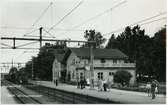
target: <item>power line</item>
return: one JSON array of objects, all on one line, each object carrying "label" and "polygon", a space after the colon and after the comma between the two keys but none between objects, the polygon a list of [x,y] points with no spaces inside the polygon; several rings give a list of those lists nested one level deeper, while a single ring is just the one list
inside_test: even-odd
[{"label": "power line", "polygon": [[13,27],[5,26],[0,26],[0,28],[5,29],[12,29],[21,30],[25,30],[36,29],[38,28],[28,27],[15,27],[11,26]]},{"label": "power line", "polygon": [[52,1],[47,7],[41,14],[33,24],[32,26],[36,26],[35,25],[42,17],[47,11],[49,8],[53,3]]},{"label": "power line", "polygon": [[[92,17],[77,25],[71,28],[72,29],[74,29],[79,27],[90,21],[95,19],[109,12],[115,8],[127,2],[127,0],[125,0],[117,4],[111,8],[108,9]],[[61,34],[63,34],[67,33],[65,32],[63,33]]]},{"label": "power line", "polygon": [[43,28],[43,30],[47,33],[53,38],[54,38],[56,37],[49,32]]},{"label": "power line", "polygon": [[16,46],[16,48],[25,46],[36,43],[39,43],[35,41],[35,42],[26,43],[21,45]]},{"label": "power line", "polygon": [[53,29],[53,28],[59,24],[68,16],[75,10],[84,2],[82,1],[84,0],[80,1],[78,5],[76,6],[69,12],[64,16],[54,25],[48,30],[48,32]]},{"label": "power line", "polygon": [[30,34],[38,30],[39,29],[36,29],[32,31],[24,34],[22,35],[26,36],[28,34]]},{"label": "power line", "polygon": [[[59,28],[55,28],[51,30],[63,31],[83,31],[85,30],[79,29],[69,29]],[[45,26],[45,28],[46,28],[46,27]]]},{"label": "power line", "polygon": [[[154,22],[161,20],[166,19],[165,17],[151,21],[144,23],[141,22],[143,22],[147,21],[160,16],[166,14],[166,12],[162,12],[164,13],[161,13],[157,15],[144,19],[129,25],[126,25],[129,26],[133,26],[138,24],[142,23],[141,25],[140,26]],[[122,30],[127,26],[124,27],[119,29],[118,29],[108,33],[103,34],[103,36],[105,36],[109,34],[113,34],[112,33],[123,31]]]},{"label": "power line", "polygon": [[4,43],[0,43],[1,45],[9,47],[13,47],[9,45]]},{"label": "power line", "polygon": [[77,28],[90,21],[95,19],[96,18],[97,18],[109,12],[113,9],[127,2],[126,0],[124,1],[119,3],[111,8],[104,11],[92,17],[81,23],[77,25],[72,28],[73,29]]},{"label": "power line", "polygon": [[140,25],[140,26],[152,23],[158,21],[166,19],[166,17],[162,17],[162,18],[154,20],[141,24]]},{"label": "power line", "polygon": [[[26,50],[24,49],[29,50],[39,50],[39,48],[16,48],[19,49]],[[0,49],[12,49],[9,47],[1,47]]]},{"label": "power line", "polygon": [[[25,36],[28,37],[39,37],[39,36],[27,35]],[[43,36],[42,37],[48,38],[52,38],[54,37],[48,36]]]}]

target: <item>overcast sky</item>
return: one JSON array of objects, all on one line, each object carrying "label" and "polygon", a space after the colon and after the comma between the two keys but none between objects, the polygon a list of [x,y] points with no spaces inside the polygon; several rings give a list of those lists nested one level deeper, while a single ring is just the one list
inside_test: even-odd
[{"label": "overcast sky", "polygon": [[[166,21],[164,18],[166,15],[166,5],[165,7],[166,1],[164,0],[82,0],[43,0],[41,3],[41,0],[1,0],[0,3],[0,36],[20,37],[24,37],[24,34],[32,31],[42,26],[47,30],[61,20],[63,16],[64,16],[68,13],[81,2],[81,4],[69,15],[62,21],[53,28],[55,29],[48,31],[58,39],[67,39],[71,38],[73,40],[84,40],[83,35],[84,37],[84,30],[89,29],[94,29],[104,34],[104,37],[108,39],[111,34],[105,34],[111,32],[132,24],[148,18],[161,14],[161,15],[148,21],[144,21],[143,24],[154,20],[161,19],[161,20],[147,24],[142,25],[141,28],[145,30],[148,35],[151,36],[162,27],[164,26]],[[1,50],[1,62],[11,62],[13,58],[15,62],[25,62],[31,59],[31,57],[37,53],[22,53],[28,50]],[[48,6],[50,5],[48,9],[42,17],[36,22],[41,14]],[[38,30],[30,34],[34,36],[40,35]],[[3,43],[12,45],[12,41],[0,41]],[[26,47],[39,47],[39,43],[37,43]],[[16,45],[20,45],[28,42],[17,42]],[[102,13],[107,10],[110,10],[99,16],[98,14]],[[118,4],[120,5],[112,9],[110,9]],[[50,36],[47,33],[46,36]],[[115,33],[122,32],[120,31]],[[53,4],[49,3],[53,2]],[[33,25],[35,21],[35,25]],[[92,18],[95,17],[97,18]]]}]

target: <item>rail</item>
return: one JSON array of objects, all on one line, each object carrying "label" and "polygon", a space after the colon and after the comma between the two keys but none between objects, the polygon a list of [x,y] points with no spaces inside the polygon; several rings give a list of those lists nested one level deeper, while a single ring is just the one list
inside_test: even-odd
[{"label": "rail", "polygon": [[3,85],[7,86],[7,89],[15,96],[17,100],[23,104],[43,104],[26,93],[22,90],[18,88],[12,83],[8,81],[3,81]]}]

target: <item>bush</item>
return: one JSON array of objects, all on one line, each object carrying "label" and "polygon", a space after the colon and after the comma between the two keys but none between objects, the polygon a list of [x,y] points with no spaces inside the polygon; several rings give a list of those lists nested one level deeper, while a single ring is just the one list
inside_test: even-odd
[{"label": "bush", "polygon": [[119,83],[121,83],[122,86],[129,85],[129,82],[132,76],[128,71],[122,71],[124,70],[120,71],[117,71],[114,76],[114,82]]}]

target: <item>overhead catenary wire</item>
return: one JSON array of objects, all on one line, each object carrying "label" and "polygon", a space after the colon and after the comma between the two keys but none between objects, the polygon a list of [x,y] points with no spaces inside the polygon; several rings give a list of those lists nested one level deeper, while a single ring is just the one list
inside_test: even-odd
[{"label": "overhead catenary wire", "polygon": [[115,8],[127,2],[126,0],[125,0],[121,2],[106,10],[94,16],[79,24],[71,28],[72,29],[78,28],[79,27],[90,21],[95,19],[109,12]]},{"label": "overhead catenary wire", "polygon": [[30,32],[26,32],[28,33],[22,34],[25,36],[34,32],[40,29],[35,29]]},{"label": "overhead catenary wire", "polygon": [[162,20],[167,19],[166,17],[161,17],[163,18],[153,20],[145,23],[140,24],[140,26],[152,23],[158,21]]},{"label": "overhead catenary wire", "polygon": [[[79,24],[74,26],[71,28],[69,29],[71,30],[75,29],[79,27],[80,27],[86,23],[95,19],[99,17],[104,15],[105,14],[109,12],[115,8],[127,2],[127,0],[125,0],[121,2],[106,10],[88,19],[83,22],[79,23]],[[67,33],[65,32],[63,33],[61,34],[63,34]]]},{"label": "overhead catenary wire", "polygon": [[4,43],[0,43],[0,44],[4,46],[11,47],[11,48],[13,47],[9,45]]},{"label": "overhead catenary wire", "polygon": [[[66,28],[68,29],[62,28],[55,28],[51,30],[60,31],[85,31],[82,29],[70,29]],[[47,29],[50,29],[48,28],[44,27]]]},{"label": "overhead catenary wire", "polygon": [[37,23],[47,11],[49,8],[53,3],[54,2],[50,2],[46,9],[44,9],[44,10],[41,14],[37,19],[38,20],[34,20],[36,21],[32,24],[32,26],[36,26],[34,25],[37,24]]},{"label": "overhead catenary wire", "polygon": [[69,12],[64,16],[54,25],[48,30],[48,32],[58,25],[67,17],[79,7],[83,2],[83,0],[79,2],[78,5],[77,5],[72,9],[71,10],[70,12]]},{"label": "overhead catenary wire", "polygon": [[[19,49],[26,50],[24,49],[29,50],[39,50],[39,48],[16,48]],[[9,47],[1,47],[1,49],[12,49]]]},{"label": "overhead catenary wire", "polygon": [[[25,36],[28,37],[39,37],[39,36],[27,35]],[[43,36],[41,37],[48,38],[52,38],[54,37],[48,36]]]},{"label": "overhead catenary wire", "polygon": [[0,26],[1,29],[8,29],[21,30],[27,30],[36,29],[38,28],[32,27],[21,27],[9,26]]},{"label": "overhead catenary wire", "polygon": [[42,29],[47,33],[53,38],[55,38],[55,36],[53,35],[44,28]]},{"label": "overhead catenary wire", "polygon": [[[167,12],[162,12],[164,13],[161,13],[157,15],[155,15],[151,17],[141,20],[132,24],[128,25],[127,26],[133,26],[139,24],[140,26],[154,22],[161,20],[166,19],[166,17],[163,17],[159,19],[154,20],[144,23],[143,22],[153,19],[162,15],[165,15],[166,13]],[[113,31],[103,34],[103,36],[105,36],[113,33],[122,31],[126,26],[125,26],[123,28],[117,29]]]},{"label": "overhead catenary wire", "polygon": [[20,45],[16,46],[16,48],[22,47],[25,46],[36,43],[39,43],[35,41],[36,42],[31,42]]}]

